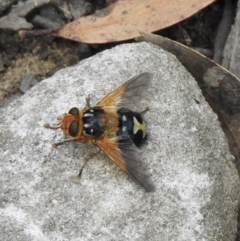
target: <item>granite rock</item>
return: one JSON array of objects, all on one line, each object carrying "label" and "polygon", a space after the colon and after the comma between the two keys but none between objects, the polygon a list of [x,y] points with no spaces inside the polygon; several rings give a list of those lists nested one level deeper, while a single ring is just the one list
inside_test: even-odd
[{"label": "granite rock", "polygon": [[[23,96],[4,108],[0,115],[0,182],[1,187],[0,198],[0,231],[2,240],[37,240],[41,241],[64,240],[218,240],[234,240],[237,226],[237,209],[239,197],[239,178],[217,117],[204,99],[198,86],[193,78],[174,56],[151,44],[145,43],[135,43],[133,44],[123,44],[82,61],[78,65],[64,69],[36,85]],[[98,149],[96,147],[80,143],[67,143],[55,149],[51,149],[51,143],[63,140],[63,132],[43,128],[44,123],[56,124],[56,118],[75,106],[80,107],[85,105],[85,97],[90,95],[92,104],[96,103],[107,94],[131,77],[146,71],[154,74],[151,85],[139,102],[135,104],[135,109],[141,111],[148,105],[152,110],[145,115],[149,131],[148,142],[138,151],[141,158],[146,164],[156,186],[156,193],[147,193],[133,182],[110,160],[102,153],[89,162],[83,172],[81,180],[75,178],[85,158]]]}]

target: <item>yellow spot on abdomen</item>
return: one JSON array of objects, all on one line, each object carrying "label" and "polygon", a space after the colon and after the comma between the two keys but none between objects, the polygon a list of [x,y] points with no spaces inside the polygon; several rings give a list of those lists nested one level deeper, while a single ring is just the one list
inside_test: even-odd
[{"label": "yellow spot on abdomen", "polygon": [[146,122],[145,124],[144,120],[142,124],[138,122],[138,120],[134,117],[133,116],[133,121],[134,125],[133,132],[135,134],[139,131],[137,130],[142,130],[143,134],[143,137],[145,137],[147,131]]}]

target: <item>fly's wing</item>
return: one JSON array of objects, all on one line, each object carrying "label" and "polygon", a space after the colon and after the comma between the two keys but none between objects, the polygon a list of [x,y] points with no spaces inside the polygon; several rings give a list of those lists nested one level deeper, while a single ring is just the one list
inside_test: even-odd
[{"label": "fly's wing", "polygon": [[129,103],[134,102],[134,99],[139,98],[144,92],[148,86],[153,76],[150,72],[145,72],[133,77],[126,82],[118,88],[109,94],[100,101],[96,106],[112,106],[117,107],[117,109],[124,106]]},{"label": "fly's wing", "polygon": [[145,166],[143,162],[141,162],[137,154],[138,150],[130,138],[124,137],[117,137],[109,139],[105,138],[96,140],[96,143],[100,149],[122,169],[131,179],[139,185],[143,187],[147,192],[155,192],[155,187],[152,182]]}]

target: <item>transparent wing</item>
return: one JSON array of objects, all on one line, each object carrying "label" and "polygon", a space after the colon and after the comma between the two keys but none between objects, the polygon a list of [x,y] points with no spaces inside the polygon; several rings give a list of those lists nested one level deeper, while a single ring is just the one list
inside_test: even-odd
[{"label": "transparent wing", "polygon": [[130,79],[118,88],[109,94],[105,97],[99,102],[98,102],[96,106],[114,106],[118,108],[122,107],[126,104],[134,102],[137,98],[142,95],[147,88],[153,76],[152,74],[148,72],[144,72]]},{"label": "transparent wing", "polygon": [[96,140],[96,143],[100,149],[122,169],[131,179],[139,185],[143,187],[147,192],[155,192],[155,187],[152,182],[149,174],[143,162],[141,162],[137,154],[137,149],[136,147],[130,138],[125,137],[117,138],[119,137],[110,139],[105,138]]}]

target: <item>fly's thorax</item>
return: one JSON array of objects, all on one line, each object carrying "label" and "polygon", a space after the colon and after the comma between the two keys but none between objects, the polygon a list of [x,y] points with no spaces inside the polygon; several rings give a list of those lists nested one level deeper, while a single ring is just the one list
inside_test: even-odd
[{"label": "fly's thorax", "polygon": [[117,114],[104,109],[105,108],[97,107],[93,107],[91,108],[85,109],[83,113],[83,135],[90,135],[95,137],[99,137],[105,134],[110,133],[116,131],[118,124],[118,118]]},{"label": "fly's thorax", "polygon": [[104,133],[105,129],[105,114],[103,109],[99,107],[92,107],[94,108],[89,108],[83,111],[83,134],[85,135],[89,135],[97,137],[101,136]]},{"label": "fly's thorax", "polygon": [[74,107],[69,110],[68,114],[65,114],[63,117],[60,121],[60,127],[66,135],[76,138],[76,137],[81,136],[83,129],[82,117],[83,113],[83,109],[79,109],[76,107]]},{"label": "fly's thorax", "polygon": [[147,126],[140,113],[132,111],[126,108],[122,108],[118,110],[118,112],[119,124],[117,134],[119,136],[127,136],[132,139],[132,140],[137,147],[138,147],[145,141],[147,133]]}]

